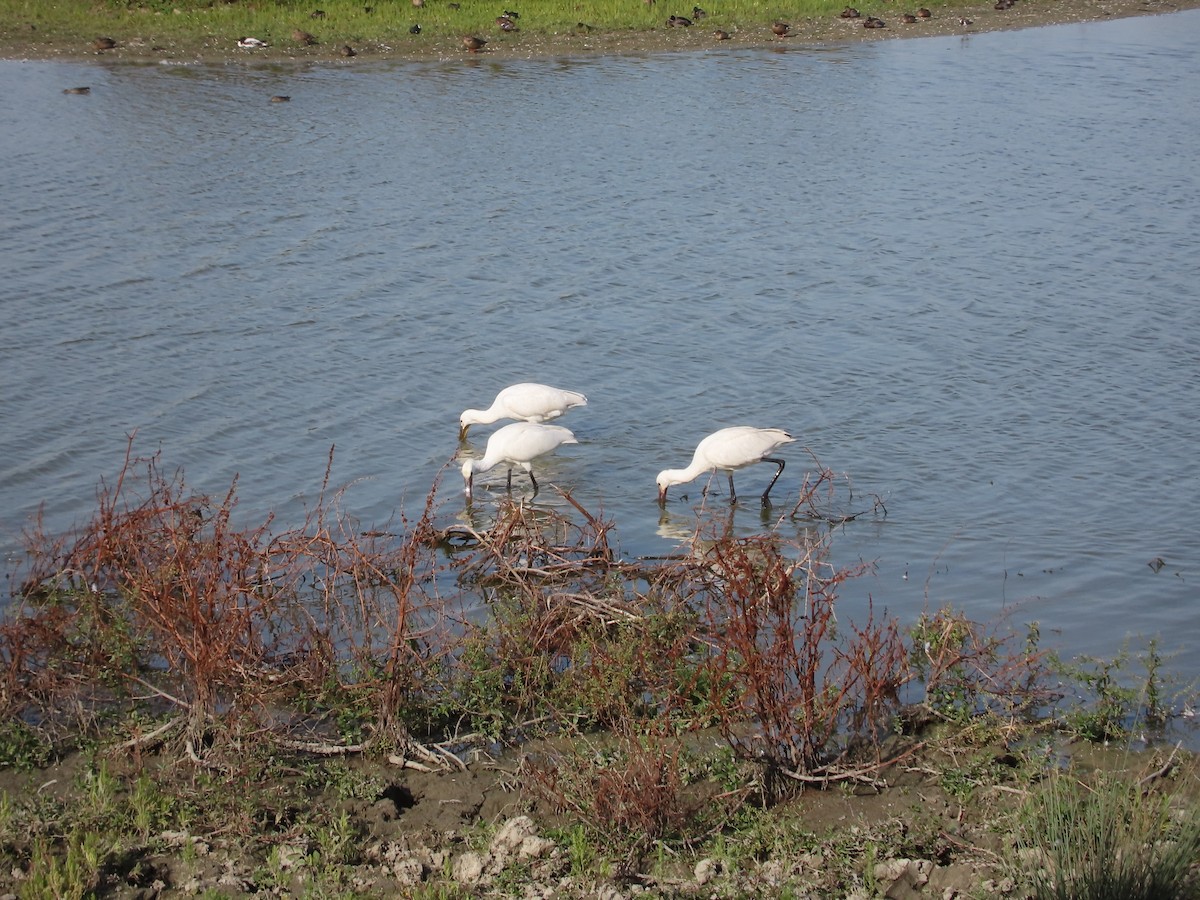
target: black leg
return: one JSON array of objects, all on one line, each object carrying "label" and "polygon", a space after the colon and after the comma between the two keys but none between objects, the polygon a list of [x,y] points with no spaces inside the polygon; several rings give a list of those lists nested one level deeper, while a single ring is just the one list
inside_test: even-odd
[{"label": "black leg", "polygon": [[736,494],[733,480],[732,471],[729,471],[728,474],[730,501],[731,504],[736,503]]},{"label": "black leg", "polygon": [[532,468],[528,472],[533,488],[533,493],[531,497],[536,497],[539,491],[539,487],[533,474]]},{"label": "black leg", "polygon": [[512,470],[510,466],[507,475],[507,492],[511,494],[512,486]]},{"label": "black leg", "polygon": [[774,458],[764,457],[762,461],[775,463],[778,467],[774,476],[761,497],[762,506],[766,507],[771,505],[769,499],[769,494],[774,485],[779,478],[783,471],[785,466],[785,460],[778,458]]}]

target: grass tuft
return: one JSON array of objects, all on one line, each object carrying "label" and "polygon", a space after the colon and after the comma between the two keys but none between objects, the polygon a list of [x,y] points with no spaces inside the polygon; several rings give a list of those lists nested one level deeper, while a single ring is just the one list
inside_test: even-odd
[{"label": "grass tuft", "polygon": [[1032,879],[1037,900],[1153,900],[1200,897],[1200,819],[1194,807],[1176,813],[1171,796],[1146,791],[1140,782],[1104,777],[1089,785],[1066,773],[1054,772],[1026,805],[1020,839],[1021,857],[1039,863]]}]

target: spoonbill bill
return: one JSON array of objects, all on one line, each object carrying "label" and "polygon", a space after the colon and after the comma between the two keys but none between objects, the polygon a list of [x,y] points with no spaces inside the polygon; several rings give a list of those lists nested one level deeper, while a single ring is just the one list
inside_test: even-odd
[{"label": "spoonbill bill", "polygon": [[668,469],[658,473],[657,482],[660,505],[665,503],[667,490],[670,486],[690,482],[704,472],[720,470],[728,473],[731,503],[736,501],[732,471],[760,462],[771,462],[777,465],[777,471],[761,497],[762,506],[770,506],[769,493],[785,467],[785,460],[768,455],[779,447],[796,439],[782,429],[735,426],[719,430],[705,437],[697,446],[691,463],[686,469]]},{"label": "spoonbill bill", "polygon": [[580,393],[561,389],[538,383],[518,383],[505,388],[499,392],[489,408],[485,410],[466,409],[460,417],[460,440],[464,439],[470,426],[476,424],[489,424],[502,419],[515,419],[527,422],[540,423],[559,417],[572,408],[587,405],[587,397]]},{"label": "spoonbill bill", "polygon": [[565,427],[528,422],[517,422],[500,428],[488,438],[484,458],[477,460],[467,460],[462,467],[468,498],[472,496],[474,475],[488,471],[505,462],[508,466],[507,486],[510,492],[513,467],[519,467],[528,473],[534,489],[533,497],[537,495],[539,487],[532,470],[532,461],[556,450],[560,445],[579,443],[573,433]]}]

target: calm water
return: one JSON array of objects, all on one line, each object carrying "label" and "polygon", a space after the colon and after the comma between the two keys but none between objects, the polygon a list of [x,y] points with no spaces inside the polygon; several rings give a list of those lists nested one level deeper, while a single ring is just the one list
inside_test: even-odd
[{"label": "calm water", "polygon": [[[677,488],[661,521],[653,479],[659,468],[685,465],[699,437],[736,422],[786,427],[862,495],[884,496],[888,518],[853,522],[833,539],[839,561],[874,560],[875,574],[848,587],[846,604],[858,609],[868,594],[900,616],[949,602],[980,618],[1036,619],[1066,652],[1113,653],[1128,636],[1159,636],[1184,674],[1197,675],[1200,363],[1200,88],[1195,51],[1200,12],[970,37],[591,59],[380,63],[266,69],[0,62],[0,311],[0,544],[10,573],[21,529],[42,502],[49,526],[60,530],[91,512],[97,480],[118,471],[128,432],[199,489],[221,494],[236,473],[247,520],[277,509],[280,527],[295,526],[318,489],[331,445],[346,508],[370,525],[418,505],[456,448],[457,415],[515,380],[541,380],[586,392],[592,404],[564,420],[581,438],[542,471],[614,520],[626,555],[668,553],[694,521]],[[809,458],[794,444],[776,499],[794,498]],[[449,469],[442,495],[445,520],[462,514],[461,477]],[[762,466],[737,478],[748,498],[771,474]],[[736,513],[743,532],[764,528],[753,502]],[[63,95],[62,88],[86,84],[90,96]]]}]

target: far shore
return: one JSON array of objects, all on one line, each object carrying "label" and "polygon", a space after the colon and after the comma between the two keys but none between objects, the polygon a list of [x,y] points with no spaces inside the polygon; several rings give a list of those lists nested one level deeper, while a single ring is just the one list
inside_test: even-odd
[{"label": "far shore", "polygon": [[993,0],[932,7],[933,15],[906,24],[904,0],[889,0],[883,28],[865,28],[862,21],[833,16],[790,19],[791,33],[782,39],[771,33],[770,22],[730,30],[728,39],[720,39],[702,22],[687,28],[609,31],[578,29],[569,33],[549,34],[530,30],[513,33],[479,34],[488,41],[479,52],[467,52],[460,35],[432,34],[392,42],[368,41],[354,47],[352,57],[343,50],[345,43],[334,41],[305,46],[281,43],[260,49],[245,50],[205,35],[162,42],[141,34],[113,35],[116,46],[101,51],[92,46],[97,34],[43,40],[32,25],[11,20],[0,25],[0,58],[15,60],[58,60],[65,61],[253,64],[286,62],[356,64],[364,61],[394,59],[430,60],[460,58],[483,60],[631,54],[694,50],[722,51],[750,47],[793,48],[931,36],[963,35],[1178,12],[1200,7],[1200,0],[1015,0],[1010,8],[996,9]]}]

